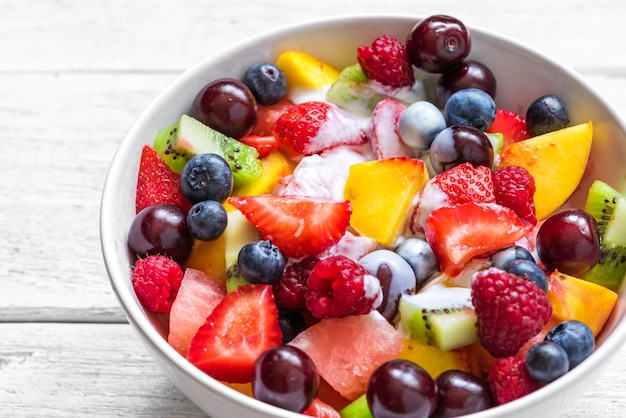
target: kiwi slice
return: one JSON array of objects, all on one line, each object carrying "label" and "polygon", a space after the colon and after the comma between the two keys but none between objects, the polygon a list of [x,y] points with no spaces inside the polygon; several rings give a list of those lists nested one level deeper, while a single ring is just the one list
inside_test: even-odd
[{"label": "kiwi slice", "polygon": [[226,270],[226,284],[227,292],[235,291],[239,286],[250,284],[239,274],[238,265],[238,255],[242,247],[248,243],[261,239],[261,235],[257,228],[251,223],[247,219],[240,211],[236,210],[228,213],[228,225],[224,233]]},{"label": "kiwi slice", "polygon": [[405,332],[412,338],[421,340],[442,350],[447,351],[463,347],[477,341],[475,312],[471,303],[471,291],[469,288],[436,286],[424,292],[412,295],[405,295],[401,297],[399,305],[401,331]]},{"label": "kiwi slice", "polygon": [[597,263],[588,271],[583,274],[581,278],[601,285],[615,291],[619,290],[626,275],[626,196],[621,193],[603,181],[597,180],[590,187],[584,210],[589,213],[597,222],[600,235],[600,257]]},{"label": "kiwi slice", "polygon": [[205,125],[199,121],[187,115],[183,115],[180,119],[171,125],[161,129],[156,135],[154,147],[171,169],[177,173],[181,173],[187,161],[192,157],[198,154],[212,153],[220,155],[227,161],[233,172],[234,185],[241,185],[257,179],[262,175],[262,168],[258,153],[255,148],[242,143],[219,132]]},{"label": "kiwi slice", "polygon": [[370,81],[363,71],[360,65],[357,63],[344,68],[341,72],[337,80],[332,84],[327,93],[327,99],[331,102],[346,110],[365,116],[370,116],[376,104],[385,98],[385,95],[375,91],[371,86]]},{"label": "kiwi slice", "polygon": [[342,418],[374,418],[369,408],[367,401],[366,394],[363,394],[339,411],[339,413]]}]

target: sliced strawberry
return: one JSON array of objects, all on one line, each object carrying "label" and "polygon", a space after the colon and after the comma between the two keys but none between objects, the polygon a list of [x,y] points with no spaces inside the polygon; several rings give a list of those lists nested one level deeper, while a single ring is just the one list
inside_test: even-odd
[{"label": "sliced strawberry", "polygon": [[272,129],[273,135],[283,144],[299,154],[310,155],[341,145],[356,145],[365,143],[368,139],[367,134],[356,121],[347,113],[335,106],[321,101],[310,101],[292,106],[279,116]]},{"label": "sliced strawberry", "polygon": [[352,209],[349,201],[338,201],[326,199],[306,198],[266,195],[254,196],[232,197],[228,201],[243,213],[250,222],[263,234],[264,238],[272,241],[281,251],[285,256],[299,258],[318,254],[326,250],[339,241],[345,233],[348,226]]},{"label": "sliced strawberry", "polygon": [[496,116],[491,126],[485,131],[489,133],[501,133],[504,138],[504,146],[530,138],[526,123],[525,118],[512,111],[504,109],[496,109]]},{"label": "sliced strawberry", "polygon": [[464,265],[473,258],[510,245],[523,237],[534,227],[530,224],[523,221],[511,210],[496,204],[480,204],[469,202],[455,206],[445,206],[432,212],[426,221],[425,235],[440,263],[441,271],[453,277],[460,272]]},{"label": "sliced strawberry", "polygon": [[180,175],[172,171],[153,148],[149,145],[145,145],[142,150],[138,175],[136,191],[136,214],[146,207],[159,203],[170,203],[178,206],[187,211],[191,208],[191,203],[185,198],[180,189]]},{"label": "sliced strawberry", "polygon": [[227,294],[207,318],[190,343],[187,359],[198,368],[216,379],[231,383],[243,383],[250,382],[254,364],[259,355],[266,350],[282,343],[282,334],[278,319],[278,312],[275,304],[271,286],[260,284],[258,285],[241,286],[236,290]]},{"label": "sliced strawberry", "polygon": [[280,145],[274,136],[270,135],[266,136],[261,136],[250,134],[239,139],[239,141],[247,145],[254,147],[257,151],[259,155],[259,158],[263,158],[267,156],[274,150],[278,149]]},{"label": "sliced strawberry", "polygon": [[432,179],[430,187],[436,187],[447,195],[448,199],[450,205],[460,204],[469,202],[482,203],[492,203],[496,202],[491,171],[488,167],[482,166],[474,167],[469,162],[456,166],[436,176]]},{"label": "sliced strawberry", "polygon": [[412,150],[402,140],[398,132],[398,122],[406,107],[402,104],[390,98],[386,98],[379,102],[375,107],[372,114],[371,125],[371,135],[370,142],[375,155],[377,159],[397,157],[412,157]]}]

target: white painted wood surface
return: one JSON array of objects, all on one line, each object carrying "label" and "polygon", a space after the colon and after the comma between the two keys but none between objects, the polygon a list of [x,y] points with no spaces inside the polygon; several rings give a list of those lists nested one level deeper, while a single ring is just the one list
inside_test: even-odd
[{"label": "white painted wood surface", "polygon": [[[0,155],[0,417],[82,417],[87,416],[178,417],[204,416],[200,411],[179,392],[151,360],[123,316],[108,282],[100,252],[98,226],[99,199],[107,167],[126,130],[151,99],[181,72],[221,48],[268,29],[320,17],[358,13],[451,14],[467,22],[515,38],[574,68],[614,104],[618,112],[626,117],[626,53],[622,40],[626,5],[620,0],[525,1],[521,2],[365,0],[343,3],[332,0],[305,2],[277,0],[236,1],[164,0],[107,1],[81,0],[0,0],[0,133],[4,151]],[[626,346],[614,363],[586,393],[564,413],[566,417],[626,417]]]}]

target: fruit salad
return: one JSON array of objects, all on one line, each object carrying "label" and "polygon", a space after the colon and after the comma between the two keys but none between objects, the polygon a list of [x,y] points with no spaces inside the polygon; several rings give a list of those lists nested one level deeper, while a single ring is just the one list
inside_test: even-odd
[{"label": "fruit salad", "polygon": [[599,179],[591,184],[584,209],[567,206],[569,198],[592,172],[593,121],[571,124],[566,101],[547,92],[531,103],[523,114],[497,106],[498,77],[485,64],[469,58],[472,35],[463,23],[452,16],[434,15],[417,22],[404,40],[382,33],[368,45],[357,47],[353,64],[339,69],[302,51],[282,51],[274,62],[260,62],[247,69],[244,76],[214,80],[198,91],[187,113],[174,121],[165,121],[151,144],[143,146],[136,188],[136,215],[128,229],[128,248],[136,260],[131,272],[132,285],[142,306],[165,320],[169,345],[196,367],[217,380],[263,402],[305,415],[324,417],[452,417],[480,411],[516,400],[562,377],[593,353],[597,337],[610,315],[626,274],[625,199],[620,191]]}]

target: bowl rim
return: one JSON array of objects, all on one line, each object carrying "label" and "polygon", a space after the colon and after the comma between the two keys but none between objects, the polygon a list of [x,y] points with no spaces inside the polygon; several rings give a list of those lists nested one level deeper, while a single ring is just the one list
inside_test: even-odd
[{"label": "bowl rim", "polygon": [[[363,14],[338,15],[295,22],[268,30],[237,42],[206,57],[180,74],[153,98],[132,124],[115,152],[106,175],[100,203],[100,238],[102,253],[110,283],[128,321],[136,332],[143,336],[142,342],[166,358],[167,362],[175,367],[196,383],[218,395],[245,406],[249,409],[276,416],[295,417],[302,415],[266,404],[241,393],[210,377],[191,364],[162,338],[132,293],[124,291],[123,282],[129,280],[130,265],[125,272],[118,263],[114,231],[116,230],[115,203],[116,188],[126,173],[122,166],[122,156],[130,152],[137,145],[131,139],[136,137],[142,126],[153,112],[164,105],[165,100],[187,80],[196,77],[204,68],[236,51],[278,36],[284,36],[290,33],[337,25],[353,21],[364,23],[383,20],[396,21],[408,24],[412,21],[416,23],[427,16],[393,13],[361,13]],[[564,376],[537,391],[509,403],[468,416],[485,418],[501,417],[552,397],[572,385],[582,376],[609,365],[605,358],[614,357],[626,340],[626,320],[622,319],[589,358]],[[610,103],[592,86],[576,72],[552,59],[540,51],[500,33],[464,22],[471,32],[502,42],[519,52],[532,55],[558,68],[578,83],[599,101],[612,116],[619,129],[626,132],[624,121]]]}]

